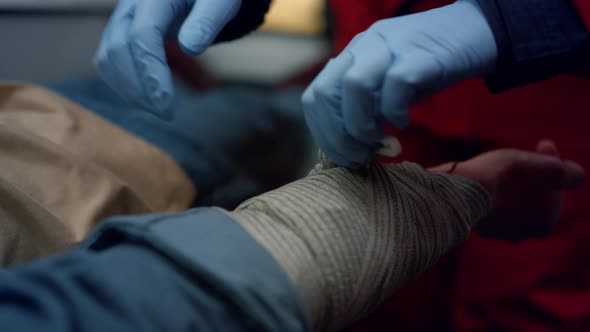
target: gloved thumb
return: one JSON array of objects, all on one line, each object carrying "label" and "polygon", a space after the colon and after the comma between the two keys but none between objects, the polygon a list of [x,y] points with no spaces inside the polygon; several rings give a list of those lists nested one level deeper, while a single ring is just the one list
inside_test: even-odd
[{"label": "gloved thumb", "polygon": [[193,56],[203,53],[215,40],[226,24],[234,18],[238,12],[241,6],[241,0],[197,0],[194,5],[189,15],[181,27],[178,38],[182,50],[187,54]]}]

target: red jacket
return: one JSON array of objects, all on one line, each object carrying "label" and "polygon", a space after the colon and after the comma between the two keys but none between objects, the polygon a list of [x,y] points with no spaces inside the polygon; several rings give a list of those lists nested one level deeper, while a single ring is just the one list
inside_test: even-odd
[{"label": "red jacket", "polygon": [[573,1],[577,8],[580,15],[588,29],[590,30],[590,1],[586,0],[575,0]]},{"label": "red jacket", "polygon": [[[435,321],[442,316],[452,329],[460,331],[475,330],[497,331],[501,330],[536,331],[590,331],[590,248],[587,244],[590,234],[590,187],[586,186],[582,191],[568,196],[562,216],[561,227],[555,235],[547,239],[514,244],[485,240],[474,236],[455,254],[416,283],[400,292],[367,321],[360,324],[354,331],[418,331],[426,326],[424,321]],[[577,161],[590,170],[590,102],[587,97],[590,92],[590,76],[568,73],[551,79],[506,91],[500,94],[491,94],[481,79],[465,82],[437,95],[414,107],[411,114],[412,124],[434,134],[437,139],[456,138],[467,141],[484,141],[496,146],[531,148],[536,141],[543,138],[553,138],[560,148],[563,156]],[[335,49],[341,51],[354,35],[367,29],[373,22],[399,14],[399,9],[406,9],[404,0],[331,0],[337,37]],[[590,0],[574,0],[580,16],[590,30]],[[410,11],[420,11],[448,4],[451,0],[419,0]],[[405,149],[416,149],[412,142],[404,142],[404,133],[399,133]],[[424,144],[417,149],[429,149]],[[442,325],[435,330],[444,331]]]},{"label": "red jacket", "polygon": [[[590,149],[586,126],[590,117],[585,99],[585,91],[590,91],[590,81],[583,75],[570,74],[560,76],[547,81],[530,85],[499,94],[490,94],[480,79],[463,83],[426,101],[413,109],[411,115],[413,124],[430,129],[434,133],[451,137],[501,141],[511,145],[530,146],[540,138],[551,137],[563,146],[579,149]],[[336,36],[335,47],[337,51],[341,51],[356,34],[367,29],[375,21],[394,16],[407,1],[398,0],[361,1],[357,0],[332,0]],[[420,0],[411,9],[416,12],[445,5],[454,2],[449,0]],[[580,15],[590,28],[590,0],[576,0]]]}]

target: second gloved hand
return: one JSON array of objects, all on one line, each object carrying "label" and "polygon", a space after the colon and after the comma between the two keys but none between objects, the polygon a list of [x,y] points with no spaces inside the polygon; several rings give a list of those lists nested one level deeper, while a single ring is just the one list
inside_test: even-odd
[{"label": "second gloved hand", "polygon": [[371,159],[383,136],[383,127],[385,120],[401,129],[408,124],[408,109],[414,103],[465,79],[484,75],[492,70],[495,65],[498,52],[493,33],[476,0],[460,0],[452,5],[417,14],[379,21],[366,31],[358,35],[341,54],[332,60],[314,81],[304,94],[303,99],[306,119],[316,141],[329,158],[340,166],[353,166]]},{"label": "second gloved hand", "polygon": [[177,38],[183,50],[188,54],[195,55],[201,53],[214,42],[219,33],[237,14],[241,6],[242,0],[121,0],[109,22],[105,31],[94,61],[98,71],[107,84],[127,99],[138,103],[143,107],[161,114],[168,110],[173,97],[172,75],[166,60],[165,49],[165,40]]}]

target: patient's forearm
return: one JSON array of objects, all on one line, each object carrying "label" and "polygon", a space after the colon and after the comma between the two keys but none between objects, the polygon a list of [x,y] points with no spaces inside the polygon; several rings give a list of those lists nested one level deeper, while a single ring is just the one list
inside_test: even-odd
[{"label": "patient's forearm", "polygon": [[364,174],[338,169],[319,171],[304,179],[246,202],[233,212],[205,209],[193,210],[178,214],[118,217],[104,223],[80,249],[65,255],[0,273],[0,300],[0,326],[9,326],[21,331],[101,331],[114,329],[120,331],[175,331],[187,326],[200,330],[241,331],[304,331],[308,325],[305,315],[315,329],[333,329],[344,326],[368,311],[383,298],[431,265],[450,247],[464,240],[472,225],[487,212],[488,198],[484,189],[468,179],[425,172],[413,163],[385,167],[375,165]]},{"label": "patient's forearm", "polygon": [[394,290],[402,286],[434,263],[448,249],[464,240],[474,224],[488,212],[489,200],[487,191],[477,183],[465,178],[426,172],[417,165],[407,163],[393,166],[372,165],[366,172],[355,173],[341,168],[319,171],[309,177],[244,203],[230,216],[236,220],[273,255],[289,276],[298,291],[314,328],[320,330],[341,328],[366,313]]}]

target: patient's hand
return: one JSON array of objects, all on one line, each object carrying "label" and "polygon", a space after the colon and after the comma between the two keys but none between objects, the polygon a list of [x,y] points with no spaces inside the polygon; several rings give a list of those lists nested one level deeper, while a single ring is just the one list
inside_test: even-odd
[{"label": "patient's hand", "polygon": [[[542,141],[537,144],[536,152],[529,152],[510,149],[501,149],[485,153],[464,162],[458,163],[452,173],[470,178],[479,182],[490,192],[492,199],[492,212],[487,218],[481,221],[477,228],[481,235],[506,240],[519,240],[530,237],[535,237],[547,235],[554,230],[558,223],[561,204],[564,192],[579,187],[583,182],[585,177],[583,168],[574,162],[559,160],[557,146],[551,141]],[[451,164],[445,164],[430,170],[438,172],[445,172],[451,170]]]}]

